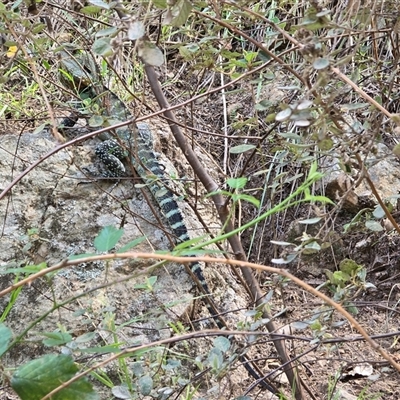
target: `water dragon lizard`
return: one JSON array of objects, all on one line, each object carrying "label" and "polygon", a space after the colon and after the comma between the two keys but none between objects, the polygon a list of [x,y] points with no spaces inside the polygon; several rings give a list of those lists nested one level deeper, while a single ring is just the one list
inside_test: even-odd
[{"label": "water dragon lizard", "polygon": [[[147,124],[140,124],[132,123],[126,126],[115,129],[115,134],[108,132],[98,135],[102,141],[95,150],[96,154],[106,167],[110,177],[119,177],[125,174],[125,168],[122,161],[128,157],[138,174],[149,189],[168,223],[177,243],[181,243],[190,240],[186,226],[180,209],[172,191],[165,184],[167,180],[163,169],[153,148],[151,132]],[[59,51],[61,80],[64,86],[78,94],[82,102],[88,99],[100,106],[100,113],[109,125],[134,119],[128,109],[119,97],[102,84],[96,77],[97,66],[90,55],[85,52],[72,52],[65,50]],[[206,295],[206,305],[217,326],[222,329],[228,327],[211,298],[211,293],[202,271],[201,265],[197,262],[190,263],[190,269],[195,278],[196,283]],[[240,358],[243,362],[250,375],[259,380],[260,384],[273,393],[277,392],[257,374],[242,355]],[[63,127],[72,127],[78,119],[78,113],[73,113],[62,121]]]},{"label": "water dragon lizard", "polygon": [[[191,240],[180,209],[173,193],[165,184],[167,180],[165,173],[153,149],[152,134],[147,124],[141,124],[132,123],[127,126],[115,129],[116,136],[109,132],[99,135],[102,142],[96,147],[95,152],[99,159],[103,162],[107,169],[107,177],[120,177],[126,174],[125,167],[122,161],[128,156],[135,169],[150,191],[167,221],[170,228],[175,237],[176,243],[180,243]],[[98,84],[99,80],[94,77],[97,67],[89,54],[82,52],[73,54],[63,49],[60,53],[60,70],[62,83],[68,88],[78,93],[81,100],[89,99],[100,106],[100,112],[108,125],[133,119],[128,109],[118,96],[104,86]],[[190,266],[190,270],[196,278],[201,289],[208,297],[212,295],[205,279],[199,262],[192,262]],[[225,327],[226,325],[212,301],[208,300],[206,304],[214,320],[219,328]],[[74,113],[62,121],[62,127],[71,127],[76,123],[78,114]]]}]

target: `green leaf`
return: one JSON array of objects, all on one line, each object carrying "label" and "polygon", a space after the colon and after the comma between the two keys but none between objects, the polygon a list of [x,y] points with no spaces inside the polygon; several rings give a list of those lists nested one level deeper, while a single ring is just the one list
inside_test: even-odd
[{"label": "green leaf", "polygon": [[110,250],[115,247],[115,246],[122,236],[125,230],[121,229],[117,229],[112,226],[104,227],[97,237],[96,237],[94,241],[94,245],[97,251],[101,252],[105,252]]},{"label": "green leaf", "polygon": [[273,102],[269,100],[263,100],[261,101],[255,105],[255,109],[259,111],[265,111],[269,109],[270,109],[273,104]]},{"label": "green leaf", "polygon": [[65,332],[43,332],[42,335],[48,338],[43,340],[44,345],[49,347],[62,345],[68,343],[72,341],[72,337],[69,333]]},{"label": "green leaf", "polygon": [[46,122],[42,124],[37,127],[34,131],[33,133],[32,131],[32,135],[35,135],[41,132],[46,128],[47,124],[47,122]]},{"label": "green leaf", "polygon": [[76,260],[83,258],[92,257],[97,255],[94,253],[81,253],[83,254],[73,255],[69,256],[68,259],[69,260],[73,261]]},{"label": "green leaf", "polygon": [[324,196],[313,196],[309,195],[307,199],[308,201],[313,202],[317,202],[326,203],[334,205],[335,203],[331,200],[328,198]]},{"label": "green leaf", "polygon": [[43,262],[37,265],[28,265],[24,267],[18,268],[10,268],[4,271],[1,271],[0,273],[3,274],[13,273],[16,274],[20,273],[30,275],[39,272],[47,267],[47,264]]},{"label": "green leaf", "polygon": [[363,109],[369,107],[369,103],[350,103],[348,104],[343,104],[340,106],[341,110],[346,111],[358,110]]},{"label": "green leaf", "polygon": [[118,385],[112,387],[111,391],[115,399],[132,399],[132,397],[127,386],[123,385]]},{"label": "green leaf", "polygon": [[79,336],[75,339],[75,343],[85,343],[94,339],[96,336],[97,335],[96,332],[87,332]]},{"label": "green leaf", "polygon": [[145,35],[145,27],[142,21],[136,20],[130,22],[128,28],[128,39],[133,41],[139,39]]},{"label": "green leaf", "polygon": [[98,115],[94,115],[92,116],[91,116],[88,122],[88,125],[93,128],[95,128],[103,126],[104,122],[105,122],[104,117]]},{"label": "green leaf", "polygon": [[362,269],[362,265],[358,265],[354,260],[345,258],[347,259],[344,259],[340,262],[339,267],[340,271],[349,275],[354,275],[357,271]]},{"label": "green leaf", "polygon": [[153,388],[153,380],[150,376],[146,375],[139,378],[138,383],[138,387],[141,394],[145,396],[149,395],[151,391]]},{"label": "green leaf", "polygon": [[91,15],[99,13],[101,10],[101,8],[100,7],[92,6],[87,6],[80,8],[80,12],[86,15]]},{"label": "green leaf", "polygon": [[400,156],[400,144],[396,144],[393,148],[392,152],[394,152],[392,153],[398,157]]},{"label": "green leaf", "polygon": [[254,206],[258,208],[260,205],[260,201],[253,196],[248,195],[244,194],[240,194],[236,195],[233,195],[232,197],[234,201],[241,200],[246,201],[254,205]]},{"label": "green leaf", "polygon": [[118,253],[122,253],[130,250],[130,249],[135,247],[145,240],[146,240],[146,237],[144,236],[137,238],[129,242],[120,248],[117,252]]},{"label": "green leaf", "polygon": [[222,336],[220,337],[216,337],[218,338],[214,339],[213,344],[214,347],[219,349],[220,350],[224,353],[226,353],[229,349],[231,345],[230,341],[226,337],[222,337]]},{"label": "green leaf", "polygon": [[384,217],[385,216],[385,212],[381,206],[380,205],[376,206],[376,207],[373,212],[373,216],[378,219],[380,219]]},{"label": "green leaf", "polygon": [[157,276],[153,276],[149,277],[146,277],[146,282],[142,284],[138,284],[134,285],[134,289],[144,289],[148,291],[152,291],[155,283],[156,283],[157,279]]},{"label": "green leaf", "polygon": [[[11,385],[22,400],[39,400],[56,388],[73,377],[78,372],[78,368],[71,357],[66,355],[58,355],[50,354],[29,362],[17,369],[12,378]],[[94,392],[91,384],[84,378],[81,379],[62,389],[52,397],[52,400],[99,400],[98,394]]]},{"label": "green leaf", "polygon": [[323,151],[327,151],[331,150],[334,144],[333,140],[330,138],[326,138],[321,140],[317,143],[319,149]]},{"label": "green leaf", "polygon": [[192,3],[187,0],[180,0],[172,7],[171,12],[172,18],[170,22],[170,25],[177,27],[182,26],[187,20],[192,8]]},{"label": "green leaf", "polygon": [[154,44],[147,40],[140,40],[136,43],[138,43],[138,55],[143,61],[145,63],[151,66],[155,66],[157,67],[161,66],[164,62],[164,56],[162,51]]},{"label": "green leaf", "polygon": [[105,37],[115,37],[118,32],[118,28],[113,26],[99,31],[95,33],[96,38]]},{"label": "green leaf", "polygon": [[136,362],[132,364],[131,368],[133,373],[136,377],[140,377],[140,376],[144,375],[145,369],[144,371],[143,364],[140,362]]},{"label": "green leaf", "polygon": [[251,144],[244,144],[236,146],[235,146],[230,149],[229,152],[232,154],[240,154],[246,152],[250,150],[252,150],[257,147],[256,146]]},{"label": "green leaf", "polygon": [[153,0],[152,3],[155,7],[162,9],[168,8],[167,7],[167,1],[165,0]]},{"label": "green leaf", "polygon": [[223,364],[223,355],[220,349],[213,347],[210,352],[208,356],[207,362],[214,370],[218,371],[221,367]]},{"label": "green leaf", "polygon": [[243,177],[238,177],[240,178],[231,178],[227,179],[227,185],[232,189],[243,189],[247,182],[247,178]]},{"label": "green leaf", "polygon": [[121,351],[120,347],[119,349],[120,344],[116,343],[116,344],[109,345],[100,347],[82,348],[79,349],[80,352],[87,354],[102,354],[113,353],[117,353]]},{"label": "green leaf", "polygon": [[112,47],[110,43],[112,38],[108,37],[103,37],[96,40],[95,41],[92,46],[92,50],[94,53],[103,57],[107,57],[113,55],[113,51]]},{"label": "green leaf", "polygon": [[303,330],[308,328],[310,324],[306,322],[300,321],[297,321],[290,323],[290,327],[294,328],[296,330]]},{"label": "green leaf", "polygon": [[1,323],[0,324],[0,357],[6,352],[9,344],[12,338],[12,332],[10,328],[8,328],[5,324]]},{"label": "green leaf", "polygon": [[365,222],[365,227],[374,232],[380,232],[384,230],[384,229],[380,223],[376,221],[372,220],[369,220]]},{"label": "green leaf", "polygon": [[318,242],[314,241],[312,241],[304,246],[304,254],[313,254],[321,250],[321,247]]},{"label": "green leaf", "polygon": [[276,114],[275,120],[278,122],[282,122],[286,120],[290,117],[292,113],[292,109],[288,107],[284,110]]},{"label": "green leaf", "polygon": [[317,58],[313,63],[313,65],[314,69],[319,70],[327,68],[330,64],[329,60],[325,58]]}]

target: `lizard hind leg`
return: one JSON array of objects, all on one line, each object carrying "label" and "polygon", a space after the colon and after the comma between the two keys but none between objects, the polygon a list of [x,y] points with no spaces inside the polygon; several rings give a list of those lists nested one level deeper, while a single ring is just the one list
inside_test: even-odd
[{"label": "lizard hind leg", "polygon": [[106,176],[111,178],[112,177],[120,177],[124,175],[126,171],[124,165],[121,160],[123,160],[126,156],[126,154],[119,144],[113,140],[106,140],[98,145],[95,150],[95,153],[99,159],[103,162],[107,169]]}]

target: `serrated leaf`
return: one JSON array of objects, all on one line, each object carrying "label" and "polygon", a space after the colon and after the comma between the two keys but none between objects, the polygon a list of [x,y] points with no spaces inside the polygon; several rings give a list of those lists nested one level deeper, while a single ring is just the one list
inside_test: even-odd
[{"label": "serrated leaf", "polygon": [[0,357],[6,352],[9,344],[12,338],[12,332],[10,328],[8,328],[5,324],[1,323],[0,324]]},{"label": "serrated leaf", "polygon": [[128,30],[127,35],[128,33],[128,38],[133,41],[139,39],[143,37],[145,33],[145,27],[142,21],[137,20],[129,23]]},{"label": "serrated leaf", "polygon": [[[29,362],[19,367],[13,375],[11,381],[11,385],[22,400],[39,400],[56,388],[73,377],[79,370],[72,357],[65,355],[56,355],[50,354]],[[62,389],[52,397],[52,400],[75,400],[78,398],[81,400],[99,400],[98,394],[94,392],[90,383],[84,378],[81,379]]]},{"label": "serrated leaf", "polygon": [[109,37],[103,37],[96,40],[95,41],[92,46],[92,50],[94,53],[103,57],[108,57],[112,55],[113,55],[113,50],[111,44],[111,38]]},{"label": "serrated leaf", "polygon": [[230,148],[229,152],[232,154],[240,154],[250,150],[252,150],[257,147],[256,146],[251,144],[244,144],[236,146]]},{"label": "serrated leaf", "polygon": [[138,382],[138,386],[139,390],[142,395],[146,396],[150,394],[152,389],[153,389],[153,379],[148,375],[146,375],[139,378]]},{"label": "serrated leaf", "polygon": [[97,251],[101,252],[105,252],[110,250],[115,247],[115,246],[122,236],[125,231],[122,229],[117,229],[112,226],[104,227],[97,237],[96,237],[94,241],[94,245]]},{"label": "serrated leaf", "polygon": [[145,63],[152,66],[161,66],[164,62],[164,56],[161,50],[154,44],[147,40],[140,40],[138,46],[138,55],[143,61]]}]

